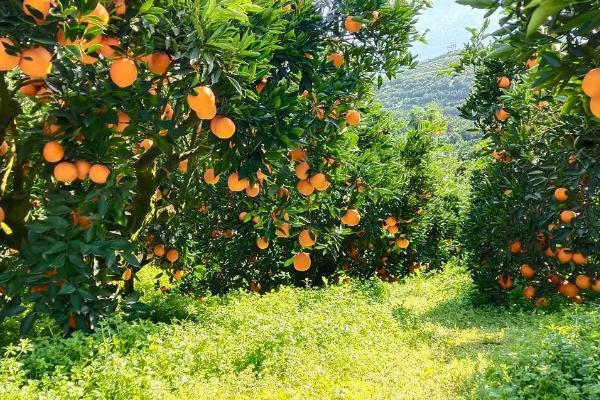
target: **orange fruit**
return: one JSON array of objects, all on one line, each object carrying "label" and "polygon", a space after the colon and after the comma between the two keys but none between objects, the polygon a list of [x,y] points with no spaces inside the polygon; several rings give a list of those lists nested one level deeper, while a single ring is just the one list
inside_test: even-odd
[{"label": "orange fruit", "polygon": [[[47,17],[49,13],[52,4],[52,0],[24,0],[22,7],[24,14],[25,14],[33,18],[38,25],[42,23]],[[30,12],[29,7],[37,11],[42,15],[41,19],[37,18],[34,14]]]},{"label": "orange fruit", "polygon": [[310,268],[311,264],[311,259],[309,254],[304,252],[300,252],[294,256],[293,263],[294,269],[300,272],[304,272],[308,270]]},{"label": "orange fruit", "polygon": [[394,225],[395,226],[388,226],[387,229],[388,232],[393,235],[397,234],[399,231],[399,230],[398,226]]},{"label": "orange fruit", "polygon": [[513,279],[510,275],[506,274],[502,274],[498,276],[497,280],[501,288],[505,289],[509,289],[512,285],[513,283]]},{"label": "orange fruit", "polygon": [[509,78],[505,76],[502,76],[498,78],[498,87],[504,89],[508,88],[509,87],[511,83]]},{"label": "orange fruit", "polygon": [[117,56],[117,52],[115,48],[117,48],[121,45],[119,39],[113,36],[108,36],[102,38],[101,44],[102,46],[99,51],[105,58],[109,59],[113,59]]},{"label": "orange fruit", "polygon": [[6,141],[5,142],[4,140],[0,146],[0,156],[5,156],[8,151],[8,145]]},{"label": "orange fruit", "polygon": [[286,222],[284,222],[276,226],[275,231],[276,229],[276,236],[282,238],[286,238],[290,236],[290,224]]},{"label": "orange fruit", "polygon": [[388,226],[395,226],[397,225],[397,221],[395,217],[390,216],[385,218],[385,224]]},{"label": "orange fruit", "polygon": [[345,30],[351,33],[357,33],[361,30],[362,26],[362,23],[355,21],[353,17],[351,16],[346,16],[344,23]]},{"label": "orange fruit", "polygon": [[129,268],[127,268],[122,275],[122,279],[125,281],[127,281],[131,279],[132,275],[132,270]]},{"label": "orange fruit", "polygon": [[591,99],[590,104],[590,109],[592,113],[596,118],[600,118],[600,95],[599,97],[595,97]]},{"label": "orange fruit", "polygon": [[178,170],[183,173],[186,173],[188,169],[188,160],[186,159],[181,161],[180,161],[178,166]]},{"label": "orange fruit", "polygon": [[105,184],[111,172],[109,168],[104,165],[100,164],[95,164],[90,167],[88,174],[91,181],[97,184]]},{"label": "orange fruit", "polygon": [[568,249],[564,248],[560,248],[557,253],[557,257],[560,262],[560,263],[564,264],[569,263],[572,259],[573,255],[571,251]]},{"label": "orange fruit", "polygon": [[230,191],[235,192],[240,192],[244,190],[245,190],[249,183],[249,182],[248,178],[239,179],[239,175],[238,172],[234,172],[229,175],[227,183],[230,190]]},{"label": "orange fruit", "polygon": [[115,124],[109,124],[109,128],[113,128],[119,132],[123,132],[130,124],[131,123],[131,119],[129,115],[124,112],[118,110],[117,115],[117,121],[119,121]]},{"label": "orange fruit", "polygon": [[528,299],[531,299],[535,296],[536,290],[535,288],[531,286],[528,286],[523,289],[523,296]]},{"label": "orange fruit", "polygon": [[259,168],[256,172],[256,176],[258,180],[262,182],[263,181],[269,176],[266,174]]},{"label": "orange fruit", "polygon": [[395,242],[396,246],[397,246],[401,249],[406,249],[409,247],[410,243],[408,239],[401,237],[402,238],[398,238]]},{"label": "orange fruit", "polygon": [[258,248],[262,250],[264,250],[268,248],[269,244],[268,240],[266,238],[262,237],[261,237],[257,239],[256,243]]},{"label": "orange fruit", "polygon": [[255,185],[249,185],[245,188],[246,194],[247,196],[252,198],[257,197],[260,193],[260,185],[257,183],[253,184]]},{"label": "orange fruit", "polygon": [[109,21],[109,15],[105,7],[99,2],[98,2],[94,10],[80,18],[80,23],[91,25],[100,26],[104,26],[108,25]]},{"label": "orange fruit", "polygon": [[308,175],[307,173],[310,168],[309,164],[308,163],[304,161],[297,165],[295,169],[295,173],[298,178],[302,180],[304,180],[308,179]]},{"label": "orange fruit", "polygon": [[568,224],[576,217],[576,213],[573,211],[569,210],[565,210],[560,213],[560,219],[563,223]]},{"label": "orange fruit", "polygon": [[151,55],[148,63],[148,67],[150,71],[157,75],[161,75],[165,74],[169,67],[171,62],[171,56],[164,52],[156,52]]},{"label": "orange fruit", "polygon": [[582,90],[587,96],[592,98],[600,96],[600,68],[594,68],[589,71],[585,76],[582,81]]},{"label": "orange fruit", "polygon": [[361,115],[359,111],[355,110],[349,110],[346,116],[346,121],[349,125],[353,126],[357,126],[360,123],[361,119]]},{"label": "orange fruit", "polygon": [[121,16],[125,14],[127,9],[127,7],[125,1],[126,0],[113,0],[115,12],[116,15]]},{"label": "orange fruit", "polygon": [[522,251],[522,244],[521,240],[517,240],[513,242],[512,242],[509,247],[511,253],[521,253]]},{"label": "orange fruit", "polygon": [[3,222],[5,219],[5,213],[2,207],[0,207],[0,222]]},{"label": "orange fruit", "polygon": [[327,177],[322,173],[317,173],[313,175],[312,175],[309,180],[311,184],[315,187],[315,189],[319,190],[319,188],[323,188],[328,183],[327,181]]},{"label": "orange fruit", "polygon": [[557,188],[554,193],[554,196],[556,200],[560,202],[564,202],[568,200],[568,190],[565,188]]},{"label": "orange fruit", "polygon": [[89,171],[91,167],[91,165],[88,161],[84,160],[78,160],[74,162],[75,167],[76,167],[78,172],[78,176],[77,176],[79,180],[85,180],[88,176]]},{"label": "orange fruit", "polygon": [[328,61],[332,62],[337,68],[340,68],[344,63],[345,62],[343,54],[342,54],[338,52],[337,53],[333,53],[328,56]]},{"label": "orange fruit", "polygon": [[535,269],[531,267],[531,266],[527,264],[523,264],[522,266],[521,264],[520,271],[522,276],[527,279],[532,279],[535,274]]},{"label": "orange fruit", "polygon": [[204,181],[208,184],[213,185],[217,184],[220,178],[220,174],[215,176],[215,172],[213,168],[209,168],[204,172],[203,177]]},{"label": "orange fruit", "polygon": [[156,256],[161,257],[165,254],[165,248],[164,244],[158,244],[154,246],[153,251],[153,252]]},{"label": "orange fruit", "polygon": [[509,113],[503,108],[501,106],[495,113],[496,119],[501,122],[502,122],[506,121],[509,117]]},{"label": "orange fruit", "polygon": [[91,219],[87,216],[78,216],[77,219],[77,225],[82,228],[85,229],[89,228],[92,224],[92,223]]},{"label": "orange fruit", "polygon": [[167,103],[164,108],[162,115],[162,119],[172,120],[174,116],[174,111],[170,103]]},{"label": "orange fruit", "polygon": [[73,329],[73,330],[77,328],[77,322],[76,318],[73,314],[69,314],[68,316],[68,320],[67,320],[69,328]]},{"label": "orange fruit", "polygon": [[121,57],[113,61],[110,68],[110,77],[114,84],[121,88],[125,88],[132,85],[136,81],[138,72],[137,67],[134,62],[130,58]]},{"label": "orange fruit", "polygon": [[294,162],[305,161],[306,159],[306,151],[301,148],[296,148],[292,150],[291,150],[289,154],[292,161]]},{"label": "orange fruit", "polygon": [[544,253],[546,256],[551,258],[556,256],[557,254],[556,250],[555,252],[551,247],[548,247],[545,251]]},{"label": "orange fruit", "polygon": [[150,150],[153,147],[154,143],[152,139],[146,138],[147,139],[143,139],[140,143],[139,146],[142,148],[146,151]]},{"label": "orange fruit", "polygon": [[582,254],[583,253],[577,252],[575,253],[573,253],[573,257],[572,259],[575,264],[579,265],[583,265],[587,264],[587,257]]},{"label": "orange fruit", "polygon": [[584,274],[581,274],[576,277],[575,284],[577,284],[575,285],[581,289],[589,289],[591,286],[592,282],[590,277]]},{"label": "orange fruit", "polygon": [[531,69],[535,67],[539,64],[539,61],[537,57],[532,57],[527,60],[526,65],[528,69]]},{"label": "orange fruit", "polygon": [[184,271],[180,269],[177,269],[173,274],[173,278],[178,281],[182,279],[184,275]]},{"label": "orange fruit", "polygon": [[539,298],[535,300],[534,305],[537,307],[547,307],[548,305],[548,300],[544,297],[539,297]]},{"label": "orange fruit", "polygon": [[360,222],[361,217],[359,212],[355,209],[348,209],[345,214],[341,219],[341,222],[346,225],[352,227],[357,226]]},{"label": "orange fruit", "polygon": [[210,128],[212,133],[216,136],[221,139],[227,139],[231,138],[234,134],[236,130],[236,126],[232,120],[226,117],[220,116],[215,116],[212,120],[210,124]]},{"label": "orange fruit", "polygon": [[55,165],[53,173],[54,176],[57,181],[62,182],[69,183],[75,181],[77,178],[78,171],[74,164],[67,162],[62,162]]},{"label": "orange fruit", "polygon": [[52,141],[45,144],[42,150],[43,157],[46,161],[51,163],[55,163],[63,159],[65,152],[63,147],[56,141]]},{"label": "orange fruit", "polygon": [[574,284],[570,283],[567,283],[563,285],[562,289],[562,293],[566,296],[570,298],[574,298],[578,295],[579,291],[578,287]]},{"label": "orange fruit", "polygon": [[248,214],[248,213],[244,211],[239,213],[238,218],[241,221],[243,221],[246,217]]},{"label": "orange fruit", "polygon": [[304,179],[299,181],[297,185],[297,189],[299,193],[305,196],[307,196],[311,195],[314,191],[314,187],[313,187],[308,179]]},{"label": "orange fruit", "polygon": [[19,64],[20,60],[20,55],[12,55],[7,53],[5,45],[13,46],[14,42],[10,39],[6,37],[2,37],[0,40],[0,71],[8,71],[13,69]]},{"label": "orange fruit", "polygon": [[20,92],[23,96],[32,97],[36,95],[38,91],[38,90],[44,85],[37,82],[33,82],[31,83],[27,83],[22,85],[19,90]]},{"label": "orange fruit", "polygon": [[21,59],[19,65],[22,71],[32,79],[45,79],[52,70],[52,55],[46,48],[40,46],[24,50],[21,55]]},{"label": "orange fruit", "polygon": [[167,260],[173,264],[174,263],[178,260],[179,257],[179,253],[176,249],[172,248],[167,251],[166,256]]},{"label": "orange fruit", "polygon": [[305,229],[299,234],[298,239],[299,242],[302,247],[312,247],[316,242],[316,236],[312,230],[308,229]]},{"label": "orange fruit", "polygon": [[600,280],[596,279],[592,282],[591,288],[593,288],[591,289],[597,292],[600,292]]},{"label": "orange fruit", "polygon": [[193,89],[192,94],[187,95],[187,103],[194,111],[204,113],[211,110],[215,107],[215,96],[213,92],[209,87],[203,86],[198,86]]}]

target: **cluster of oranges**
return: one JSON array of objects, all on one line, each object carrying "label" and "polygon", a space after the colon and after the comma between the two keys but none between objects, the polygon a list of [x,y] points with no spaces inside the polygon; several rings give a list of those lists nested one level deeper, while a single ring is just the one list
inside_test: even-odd
[{"label": "cluster of oranges", "polygon": [[299,180],[296,186],[298,192],[304,196],[309,196],[314,193],[315,190],[320,191],[325,191],[330,187],[330,183],[327,179],[326,175],[320,172],[315,173],[309,176],[309,172],[311,168],[307,161],[307,152],[301,148],[297,148],[290,151],[289,155],[292,162],[297,164],[294,169],[296,175]]},{"label": "cluster of oranges", "polygon": [[600,68],[596,68],[589,71],[585,76],[582,82],[582,89],[585,94],[590,98],[590,110],[595,117],[600,118]]},{"label": "cluster of oranges", "polygon": [[[394,236],[398,234],[399,232],[398,222],[396,218],[392,216],[389,216],[385,218],[382,226],[383,230]],[[408,239],[402,236],[396,239],[395,242],[396,246],[401,249],[407,249],[410,243]]]},{"label": "cluster of oranges", "polygon": [[106,183],[111,171],[108,167],[102,164],[92,164],[85,160],[77,160],[73,162],[64,161],[65,151],[61,144],[55,141],[50,141],[43,146],[42,153],[43,159],[50,163],[55,163],[53,174],[57,181],[66,183],[70,183],[78,179],[83,181],[89,178],[93,182],[97,184],[102,184]]}]

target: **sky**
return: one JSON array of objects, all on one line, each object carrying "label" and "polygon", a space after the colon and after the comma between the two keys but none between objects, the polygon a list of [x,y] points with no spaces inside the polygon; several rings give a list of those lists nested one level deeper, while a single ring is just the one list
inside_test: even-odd
[{"label": "sky", "polygon": [[[479,29],[483,22],[484,10],[478,10],[455,3],[454,0],[433,0],[433,7],[424,10],[422,14],[418,19],[417,28],[419,32],[423,32],[429,28],[429,32],[426,34],[427,44],[416,43],[413,47],[413,53],[417,55],[419,60],[424,60],[438,56],[447,53],[451,46],[455,46],[459,48],[470,39],[470,34],[464,27],[473,27]],[[493,23],[490,29],[493,31],[495,26]]]}]

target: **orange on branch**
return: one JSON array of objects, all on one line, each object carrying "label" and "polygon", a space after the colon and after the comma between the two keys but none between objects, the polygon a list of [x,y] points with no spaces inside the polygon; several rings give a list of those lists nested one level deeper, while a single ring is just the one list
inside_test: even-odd
[{"label": "orange on branch", "polygon": [[227,117],[221,116],[215,116],[212,120],[210,124],[210,128],[212,133],[216,136],[221,139],[228,139],[232,137],[236,131],[236,127],[233,121]]},{"label": "orange on branch", "polygon": [[122,16],[126,13],[127,9],[127,8],[125,0],[113,0],[115,13],[118,16]]},{"label": "orange on branch", "polygon": [[156,256],[160,257],[164,256],[165,252],[165,248],[164,244],[158,244],[154,246],[153,251],[153,252]]},{"label": "orange on branch", "polygon": [[21,57],[19,54],[13,55],[8,53],[6,49],[5,45],[14,46],[14,42],[10,39],[6,37],[2,37],[0,40],[0,71],[8,71],[13,69],[19,64]]},{"label": "orange on branch", "polygon": [[91,181],[97,184],[102,184],[106,183],[111,171],[107,166],[100,164],[95,164],[90,167],[88,174]]},{"label": "orange on branch", "polygon": [[600,96],[600,68],[594,68],[589,71],[585,76],[582,81],[582,90],[587,96],[592,98]]},{"label": "orange on branch", "polygon": [[186,159],[181,161],[180,161],[178,166],[178,170],[183,173],[186,173],[188,170],[188,160]]},{"label": "orange on branch", "polygon": [[104,6],[99,2],[98,2],[95,8],[89,13],[81,17],[80,22],[84,24],[92,25],[97,26],[104,26],[108,25],[110,17],[108,12]]},{"label": "orange on branch", "polygon": [[407,238],[401,237],[395,241],[396,246],[400,248],[401,249],[406,249],[409,247],[410,243],[410,242]]},{"label": "orange on branch", "polygon": [[532,299],[535,295],[536,291],[536,288],[531,286],[528,286],[524,288],[523,292],[523,296],[528,299]]},{"label": "orange on branch", "polygon": [[0,222],[3,222],[5,219],[5,213],[3,208],[1,206],[0,209]]},{"label": "orange on branch", "polygon": [[260,185],[257,183],[253,184],[255,185],[249,185],[245,188],[246,194],[247,196],[252,198],[257,197],[260,193]]},{"label": "orange on branch", "polygon": [[564,248],[560,248],[557,252],[557,257],[560,263],[565,264],[571,262],[573,256],[572,252],[568,249]]},{"label": "orange on branch", "polygon": [[284,222],[276,226],[275,231],[277,237],[284,238],[288,238],[290,235],[290,224],[286,222]]},{"label": "orange on branch", "polygon": [[583,265],[587,264],[588,261],[586,256],[579,252],[575,252],[574,254],[573,252],[573,262],[578,265]]},{"label": "orange on branch", "polygon": [[208,184],[213,185],[217,184],[220,178],[220,175],[215,175],[215,172],[213,168],[209,168],[204,172],[203,177],[204,181]]},{"label": "orange on branch", "polygon": [[269,244],[268,240],[266,238],[262,237],[261,237],[257,239],[256,243],[258,248],[262,250],[264,250],[268,248]]},{"label": "orange on branch", "polygon": [[[52,5],[52,0],[24,0],[22,7],[24,14],[25,14],[33,18],[38,25],[42,24],[48,16],[50,9]],[[42,18],[38,18],[38,17],[28,9],[31,8],[35,10],[41,14]]]},{"label": "orange on branch", "polygon": [[305,196],[307,196],[311,195],[314,191],[314,187],[313,187],[308,179],[302,179],[304,180],[300,180],[297,184],[297,191],[301,194]]},{"label": "orange on branch", "polygon": [[509,248],[510,252],[515,254],[517,253],[521,253],[523,249],[522,248],[522,244],[521,240],[516,240],[509,245]]},{"label": "orange on branch", "polygon": [[190,107],[191,108],[198,113],[202,113],[204,114],[215,109],[215,102],[216,104],[215,96],[213,92],[209,87],[203,86],[198,86],[193,89],[193,93],[187,96],[187,102]]},{"label": "orange on branch", "polygon": [[563,223],[567,224],[571,223],[574,218],[576,218],[576,214],[574,211],[570,210],[565,210],[560,213],[560,219]]},{"label": "orange on branch", "polygon": [[245,190],[249,183],[249,182],[248,178],[246,178],[240,179],[239,176],[238,172],[234,172],[229,175],[227,183],[228,184],[228,188],[233,192],[240,192],[244,190]]},{"label": "orange on branch", "polygon": [[600,118],[600,96],[599,96],[591,99],[590,104],[590,109],[592,113],[596,118]]},{"label": "orange on branch", "polygon": [[40,46],[24,50],[21,55],[21,59],[19,65],[22,71],[31,79],[45,79],[52,70],[52,55],[46,48]]},{"label": "orange on branch", "polygon": [[171,62],[171,56],[164,52],[156,52],[151,55],[148,63],[148,67],[150,71],[157,75],[161,75],[165,74],[169,67]]},{"label": "orange on branch", "polygon": [[131,279],[132,277],[132,270],[129,268],[127,268],[122,275],[122,279],[125,281],[127,281]]},{"label": "orange on branch", "polygon": [[585,290],[590,288],[592,284],[592,281],[590,277],[584,274],[581,274],[576,277],[575,282],[576,286],[580,289],[581,289]]},{"label": "orange on branch", "polygon": [[505,122],[509,117],[509,113],[502,107],[497,110],[496,109],[495,115],[496,119],[501,122]]},{"label": "orange on branch", "polygon": [[360,123],[361,119],[361,115],[359,111],[355,110],[349,110],[346,116],[346,121],[349,125],[353,126],[357,126]]},{"label": "orange on branch", "polygon": [[42,150],[43,157],[46,161],[51,163],[55,163],[63,159],[65,152],[64,148],[56,141],[52,141],[45,144]]},{"label": "orange on branch", "polygon": [[565,188],[557,188],[554,193],[554,196],[556,200],[560,202],[564,202],[568,200],[568,190]]},{"label": "orange on branch", "polygon": [[345,30],[351,33],[358,33],[361,29],[363,24],[359,22],[354,20],[354,17],[350,16],[346,16],[344,23]]},{"label": "orange on branch", "polygon": [[101,55],[108,59],[113,59],[117,56],[117,52],[115,48],[117,48],[121,45],[119,39],[113,36],[108,36],[102,38],[101,44],[102,46],[99,51]]},{"label": "orange on branch", "polygon": [[299,242],[302,247],[312,247],[316,242],[316,236],[312,230],[308,229],[305,229],[299,234],[298,239]]},{"label": "orange on branch", "polygon": [[526,264],[522,264],[520,268],[520,272],[523,277],[527,279],[531,279],[534,277],[535,273],[535,269],[530,266],[531,265]]},{"label": "orange on branch", "polygon": [[502,274],[497,277],[498,284],[499,284],[501,288],[505,289],[509,289],[513,284],[513,279],[510,275],[506,274]]},{"label": "orange on branch", "polygon": [[306,151],[301,148],[297,148],[290,151],[289,155],[292,161],[295,162],[305,161],[306,159]]},{"label": "orange on branch", "polygon": [[67,162],[62,162],[55,165],[53,173],[54,176],[57,181],[66,183],[70,183],[76,180],[78,172],[74,164]]},{"label": "orange on branch", "polygon": [[502,76],[498,78],[498,87],[502,89],[506,89],[511,86],[510,85],[511,83],[509,78],[505,76]]},{"label": "orange on branch", "polygon": [[113,61],[110,68],[110,75],[112,82],[116,85],[121,88],[125,88],[130,86],[136,81],[138,73],[138,69],[133,60],[128,58],[122,57]]},{"label": "orange on branch", "polygon": [[173,276],[174,280],[178,281],[182,279],[184,275],[184,271],[181,269],[177,269],[173,274]]},{"label": "orange on branch", "polygon": [[153,146],[154,145],[154,141],[152,139],[146,138],[147,139],[143,139],[140,143],[139,146],[145,150],[146,151],[150,150]]},{"label": "orange on branch", "polygon": [[574,298],[579,294],[579,290],[577,286],[575,284],[571,283],[567,283],[563,285],[562,289],[562,293],[569,298]]},{"label": "orange on branch", "polygon": [[123,132],[130,124],[131,123],[131,119],[129,115],[122,111],[118,111],[117,114],[117,123],[115,124],[109,124],[109,128],[115,129],[119,132]]},{"label": "orange on branch", "polygon": [[333,53],[328,56],[328,61],[332,62],[337,68],[340,68],[344,63],[345,62],[343,54],[339,53]]},{"label": "orange on branch", "polygon": [[3,141],[1,145],[0,143],[0,156],[5,156],[8,151],[8,143],[5,141]]},{"label": "orange on branch", "polygon": [[88,176],[89,171],[91,167],[91,165],[88,161],[84,160],[78,160],[74,162],[75,167],[77,168],[78,174],[78,179],[81,180],[85,180]]},{"label": "orange on branch", "polygon": [[300,252],[294,256],[293,263],[294,269],[300,272],[304,272],[308,270],[310,268],[311,264],[311,259],[309,254],[304,252]]},{"label": "orange on branch", "polygon": [[355,209],[348,209],[345,214],[341,218],[341,222],[346,225],[352,227],[356,226],[360,223],[361,217],[359,211]]},{"label": "orange on branch", "polygon": [[179,253],[176,249],[172,248],[173,249],[169,249],[166,254],[166,258],[169,262],[173,264],[174,263],[179,259]]},{"label": "orange on branch", "polygon": [[295,173],[298,178],[302,180],[304,180],[308,179],[308,174],[307,174],[310,167],[308,163],[304,161],[304,162],[299,163],[295,168]]}]

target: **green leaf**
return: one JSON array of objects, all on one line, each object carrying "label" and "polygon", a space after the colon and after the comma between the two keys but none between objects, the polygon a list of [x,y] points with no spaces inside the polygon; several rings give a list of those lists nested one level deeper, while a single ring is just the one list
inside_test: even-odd
[{"label": "green leaf", "polygon": [[494,8],[498,6],[498,4],[497,0],[456,0],[456,3],[469,6],[473,8],[481,9],[485,9]]}]

